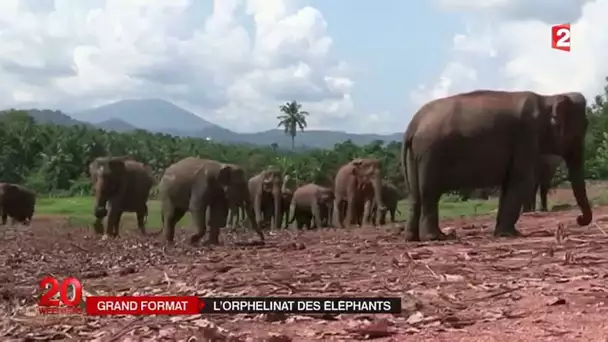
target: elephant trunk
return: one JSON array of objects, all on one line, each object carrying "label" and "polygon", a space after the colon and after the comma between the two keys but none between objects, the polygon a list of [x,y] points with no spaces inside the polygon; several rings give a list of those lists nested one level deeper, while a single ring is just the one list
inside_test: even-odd
[{"label": "elephant trunk", "polygon": [[[242,198],[242,208],[244,212],[244,216],[246,215],[250,223],[252,229],[257,230],[258,228],[258,223],[256,217],[254,206],[247,182],[243,182],[235,186],[235,191],[240,198]],[[237,213],[238,211],[238,205],[237,207]]]},{"label": "elephant trunk", "polygon": [[274,215],[273,229],[276,230],[280,227],[281,209],[282,195],[281,191],[282,185],[277,183],[276,182],[273,186],[272,192],[274,200]]},{"label": "elephant trunk", "polygon": [[382,196],[382,182],[379,174],[372,179],[372,185],[374,192],[375,201],[377,205],[379,210],[383,210],[387,208],[386,207],[383,201]]},{"label": "elephant trunk", "polygon": [[568,170],[569,178],[574,196],[582,214],[577,219],[578,226],[585,226],[591,223],[592,219],[592,213],[586,192],[586,187],[584,177],[584,164],[582,156],[582,147],[580,150],[573,153],[565,159]]},{"label": "elephant trunk", "polygon": [[106,204],[108,200],[107,192],[104,188],[102,182],[96,182],[95,187],[96,198],[94,212],[95,217],[99,219],[103,219],[108,213],[106,208]]}]

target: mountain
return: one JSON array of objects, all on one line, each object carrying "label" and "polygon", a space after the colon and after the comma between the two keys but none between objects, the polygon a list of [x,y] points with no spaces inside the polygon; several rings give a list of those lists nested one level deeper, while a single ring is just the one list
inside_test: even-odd
[{"label": "mountain", "polygon": [[[270,145],[275,143],[280,147],[291,148],[291,138],[281,130],[277,129],[253,133],[236,133],[205,120],[198,116],[170,102],[159,99],[133,99],[121,101],[72,114],[73,118],[94,123],[99,126],[101,122],[113,119],[119,119],[125,123],[137,128],[179,136],[186,136],[206,138],[219,142],[228,142],[261,145]],[[376,140],[391,141],[401,141],[402,133],[388,135],[366,134],[353,134],[336,131],[318,131],[311,131],[299,132],[296,138],[296,147],[321,148],[331,148],[335,144],[340,143],[349,139],[358,146],[370,143]],[[114,125],[103,124],[104,128],[118,130]]]},{"label": "mountain", "polygon": [[187,131],[207,129],[218,126],[205,120],[194,114],[170,102],[159,99],[129,99],[82,111],[70,114],[76,119],[93,123],[98,123],[112,119],[119,119],[135,127],[155,132],[164,132],[168,128],[181,131]]},{"label": "mountain", "polygon": [[96,127],[103,129],[107,131],[126,132],[132,131],[137,129],[138,128],[120,119],[115,118],[111,118],[111,119],[106,120],[99,123],[95,124]]},{"label": "mountain", "polygon": [[[194,114],[171,103],[160,99],[140,99],[138,100],[126,100],[68,115],[59,111],[31,109],[26,111],[38,122],[70,126],[80,124],[118,132],[125,132],[141,129],[184,137],[194,137],[212,140],[218,142],[268,146],[276,143],[279,148],[291,149],[291,138],[282,130],[276,129],[253,133],[237,133],[207,121]],[[354,134],[337,131],[312,130],[298,133],[295,142],[297,150],[316,148],[332,148],[336,144],[350,139],[354,144],[365,145],[377,140],[381,140],[387,143],[393,141],[402,141],[402,132],[388,135],[368,134]]]}]

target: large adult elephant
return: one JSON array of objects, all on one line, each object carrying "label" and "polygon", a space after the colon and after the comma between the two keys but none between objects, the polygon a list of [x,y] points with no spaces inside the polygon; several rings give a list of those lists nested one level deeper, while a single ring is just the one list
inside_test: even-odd
[{"label": "large adult elephant", "polygon": [[335,196],[333,210],[333,220],[336,227],[345,228],[349,228],[353,220],[357,215],[356,210],[360,203],[364,202],[364,191],[366,182],[371,184],[374,194],[375,200],[380,210],[384,210],[385,206],[381,197],[381,174],[380,176],[381,164],[377,159],[369,158],[357,158],[342,166],[337,172],[334,183],[334,192]]},{"label": "large adult elephant", "polygon": [[537,165],[535,181],[532,194],[524,204],[523,208],[523,212],[531,212],[536,210],[536,194],[539,192],[541,204],[540,211],[548,211],[547,200],[547,196],[553,179],[557,170],[563,159],[559,156],[555,155],[542,155]]},{"label": "large adult elephant", "polygon": [[248,182],[249,192],[252,197],[256,223],[263,227],[269,219],[272,223],[272,229],[276,230],[280,227],[279,222],[281,213],[282,187],[282,174],[280,170],[276,169],[267,169],[250,178]]},{"label": "large adult elephant", "polygon": [[148,213],[147,201],[152,187],[155,181],[152,171],[148,166],[129,157],[98,157],[90,163],[89,170],[96,198],[94,212],[96,219],[94,226],[96,233],[104,234],[103,220],[107,215],[106,232],[104,236],[117,237],[121,217],[124,212],[132,212],[136,213],[138,229],[142,235],[146,235],[145,223]]},{"label": "large adult elephant", "polygon": [[501,186],[501,192],[494,236],[517,236],[521,234],[514,227],[519,218],[522,206],[533,185],[535,165],[541,154],[556,154],[563,157],[567,166],[574,196],[583,214],[576,219],[580,226],[588,225],[592,219],[592,212],[587,197],[584,176],[584,139],[588,124],[584,108],[575,104],[571,97],[563,95],[543,96],[530,91],[514,92],[478,90],[435,100],[423,106],[414,116],[405,133],[402,148],[402,168],[410,193],[410,213],[406,231],[406,240],[437,240],[446,238],[439,228],[438,202],[443,193],[463,188],[479,188]]},{"label": "large adult elephant", "polygon": [[[190,244],[197,244],[207,231],[207,209],[209,209],[209,224],[210,228],[209,237],[205,244],[219,244],[219,229],[225,225],[228,212],[228,202],[225,191],[232,185],[232,181],[234,169],[228,164],[224,164],[213,160],[188,157],[173,164],[166,169],[159,185],[159,195],[161,203],[161,216],[163,223],[163,227],[161,231],[165,231],[165,240],[170,244],[174,243],[175,226],[188,210],[198,231],[190,239]],[[251,225],[258,235],[261,241],[264,241],[264,236],[253,219]]]}]

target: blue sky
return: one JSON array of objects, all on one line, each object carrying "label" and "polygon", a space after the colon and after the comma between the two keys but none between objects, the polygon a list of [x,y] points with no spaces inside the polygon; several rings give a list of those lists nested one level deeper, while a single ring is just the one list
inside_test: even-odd
[{"label": "blue sky", "polygon": [[356,84],[353,90],[355,105],[363,111],[388,110],[402,116],[401,111],[410,110],[408,92],[427,80],[436,79],[447,61],[454,33],[462,30],[464,26],[456,13],[439,10],[437,5],[432,1],[384,1],[382,7],[375,1],[353,0],[337,0],[332,1],[312,0],[307,2],[321,11],[328,24],[328,34],[334,38],[334,54],[348,57],[348,62],[355,68]]}]

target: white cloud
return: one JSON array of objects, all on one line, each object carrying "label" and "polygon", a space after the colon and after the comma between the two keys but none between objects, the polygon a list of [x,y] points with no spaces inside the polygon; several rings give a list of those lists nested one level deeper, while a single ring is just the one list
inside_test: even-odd
[{"label": "white cloud", "polygon": [[[452,58],[438,80],[430,85],[423,85],[411,94],[411,98],[418,106],[434,98],[477,89],[526,89],[544,93],[582,91],[589,99],[602,91],[608,71],[608,21],[604,18],[608,10],[608,0],[565,0],[561,1],[549,0],[528,1],[520,0],[440,0],[447,10],[466,9],[469,16],[467,31],[454,36]],[[571,52],[552,50],[550,39],[551,25],[571,22]]]},{"label": "white cloud", "polygon": [[0,106],[47,107],[70,110],[92,106],[130,97],[159,97],[174,101],[221,125],[241,131],[260,130],[275,127],[278,107],[281,103],[294,99],[302,101],[305,109],[311,112],[311,124],[322,126],[328,121],[353,115],[353,103],[350,95],[353,85],[346,63],[331,55],[332,40],[326,32],[327,24],[319,11],[311,7],[298,8],[289,0],[213,0],[213,12],[205,19],[197,0],[96,0],[84,1],[58,0],[45,2],[28,0],[5,0],[0,3],[0,96]]}]

